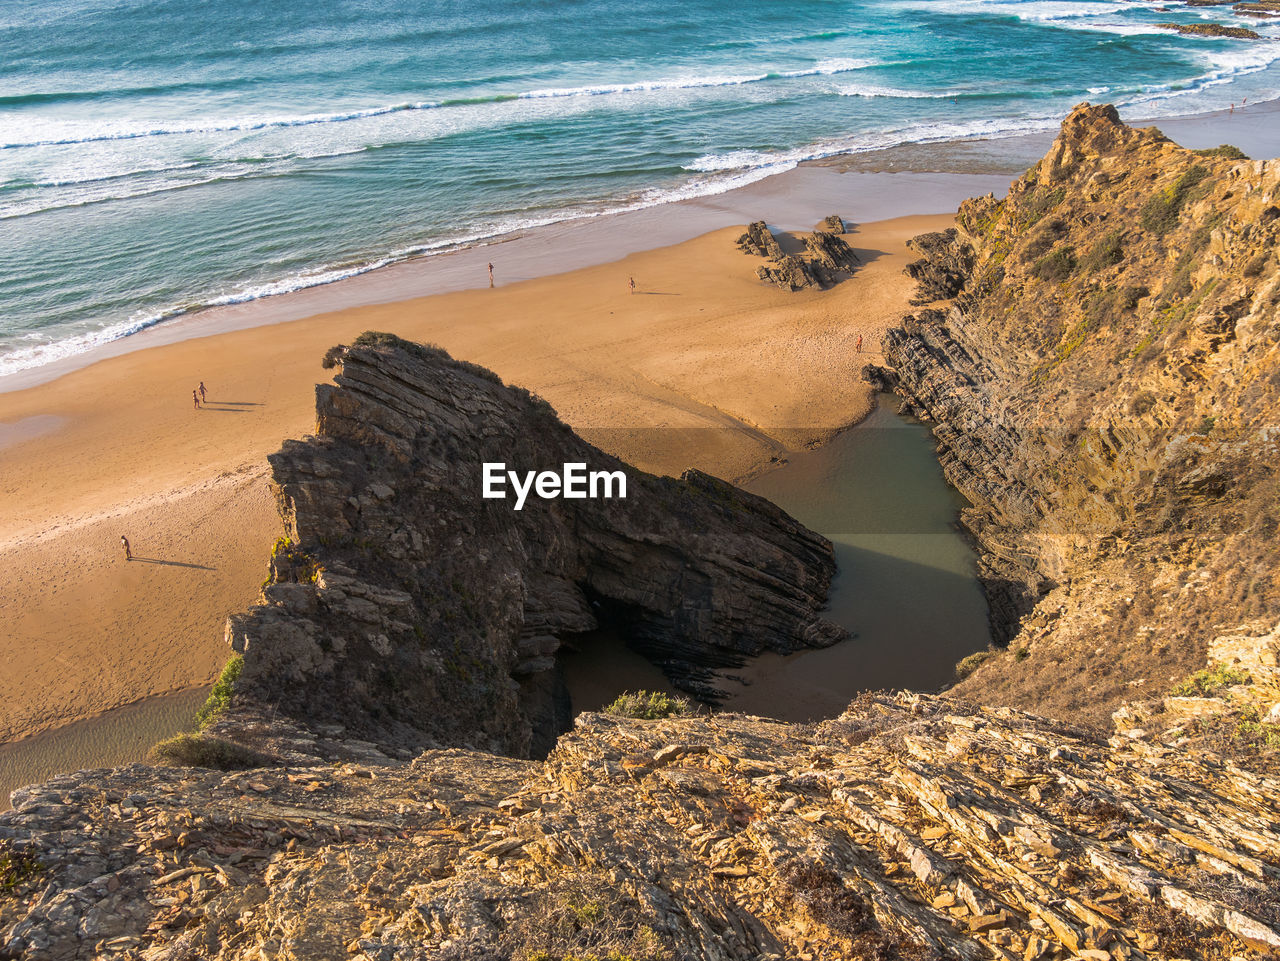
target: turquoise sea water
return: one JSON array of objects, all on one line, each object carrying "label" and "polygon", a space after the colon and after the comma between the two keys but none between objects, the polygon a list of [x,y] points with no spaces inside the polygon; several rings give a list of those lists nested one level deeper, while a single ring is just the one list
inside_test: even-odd
[{"label": "turquoise sea water", "polygon": [[902,143],[1048,128],[1078,100],[1114,101],[1133,117],[1181,114],[1280,97],[1280,43],[1182,37],[1153,27],[1162,20],[1241,22],[1274,36],[1280,24],[1235,17],[1229,10],[1106,0],[768,0],[657,2],[653,0],[352,0],[303,4],[237,0],[9,0],[0,6],[0,375],[51,361],[204,305],[236,302],[340,278],[390,261],[538,224],[717,192],[787,169],[803,159]]}]

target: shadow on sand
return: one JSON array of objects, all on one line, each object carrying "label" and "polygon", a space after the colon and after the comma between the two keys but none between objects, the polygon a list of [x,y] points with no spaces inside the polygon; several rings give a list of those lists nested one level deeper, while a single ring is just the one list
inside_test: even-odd
[{"label": "shadow on sand", "polygon": [[185,568],[204,570],[217,570],[217,568],[204,565],[134,555],[129,561],[133,563],[144,563]]}]

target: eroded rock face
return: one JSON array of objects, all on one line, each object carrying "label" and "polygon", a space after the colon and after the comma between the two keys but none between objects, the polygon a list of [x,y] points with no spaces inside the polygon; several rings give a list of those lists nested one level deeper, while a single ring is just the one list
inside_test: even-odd
[{"label": "eroded rock face", "polygon": [[757,273],[761,279],[793,292],[812,287],[824,289],[836,283],[860,264],[858,256],[843,238],[844,220],[837,215],[829,215],[815,232],[804,236],[805,255],[785,254],[765,222],[753,222],[738,240],[738,245],[744,252],[767,258],[770,262],[758,268]]},{"label": "eroded rock face", "polygon": [[1280,502],[1280,283],[1280,164],[1231,160],[1230,149],[1193,154],[1151,130],[1135,130],[1120,123],[1113,108],[1085,106],[1069,115],[1048,155],[1013,185],[1007,199],[979,198],[961,206],[957,229],[916,239],[922,259],[911,267],[925,300],[959,296],[916,313],[885,339],[891,382],[918,414],[933,422],[946,475],[975,505],[963,517],[978,543],[996,631],[1016,654],[992,659],[960,688],[967,696],[1104,722],[1121,700],[1164,694],[1171,682],[1203,666],[1208,638],[1254,620],[1280,617],[1280,575],[1273,550]]},{"label": "eroded rock face", "polygon": [[[352,756],[343,747],[354,739],[389,753],[435,744],[476,746],[522,757],[545,750],[568,716],[556,703],[554,657],[563,639],[609,623],[689,689],[704,693],[707,670],[765,650],[784,651],[834,642],[843,632],[819,616],[834,569],[832,546],[766,501],[697,471],[676,480],[641,473],[581,440],[543,403],[482,369],[450,360],[443,352],[378,334],[359,346],[335,349],[336,384],[317,387],[317,436],[287,443],[269,460],[288,540],[277,547],[264,604],[231,619],[227,635],[245,659],[232,710],[215,732],[280,755]],[[561,471],[564,463],[625,476],[626,497],[597,498],[543,500],[533,492],[518,512],[508,479],[506,499],[484,499],[482,465],[488,461],[515,471]]]},{"label": "eroded rock face", "polygon": [[56,961],[97,957],[247,961],[260,958],[478,961],[618,954],[639,959],[755,961],[762,958],[1037,959],[1225,959],[1280,950],[1280,784],[1201,754],[1123,737],[1108,741],[1011,710],[978,710],[939,697],[864,697],[837,720],[798,726],[742,716],[645,722],[584,714],[544,764],[458,750],[426,752],[411,763],[376,767],[346,765],[225,773],[135,767],[63,777],[15,796],[15,810],[0,816],[0,837],[48,866],[13,897],[0,896],[0,953]]}]

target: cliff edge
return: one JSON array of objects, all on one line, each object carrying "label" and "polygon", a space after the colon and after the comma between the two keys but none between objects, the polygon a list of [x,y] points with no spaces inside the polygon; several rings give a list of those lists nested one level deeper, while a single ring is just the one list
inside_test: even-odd
[{"label": "cliff edge", "polygon": [[585,714],[544,763],[460,750],[431,751],[401,765],[323,765],[233,773],[136,767],[62,777],[15,794],[15,810],[0,817],[0,844],[42,866],[0,897],[0,957],[49,959],[373,961],[564,961],[587,958],[644,961],[809,961],[987,959],[1123,961],[1259,957],[1280,951],[1280,783],[1206,755],[1121,737],[1112,740],[1006,709],[980,711],[943,698],[863,697],[840,718],[811,726],[734,715],[645,721]]},{"label": "cliff edge", "polygon": [[1204,666],[1211,639],[1226,634],[1266,635],[1280,618],[1280,571],[1273,554],[1280,506],[1280,262],[1280,161],[1247,161],[1233,148],[1187,151],[1153,129],[1137,130],[1120,123],[1114,108],[1083,105],[1070,114],[1048,155],[1013,184],[1007,197],[967,200],[954,228],[913,241],[922,258],[908,269],[920,284],[920,309],[886,337],[887,380],[920,416],[933,422],[946,477],[973,502],[962,518],[979,546],[995,634],[1009,651],[989,659],[955,690],[964,696],[1107,725],[1107,715],[1125,700],[1158,699],[1174,681]]}]

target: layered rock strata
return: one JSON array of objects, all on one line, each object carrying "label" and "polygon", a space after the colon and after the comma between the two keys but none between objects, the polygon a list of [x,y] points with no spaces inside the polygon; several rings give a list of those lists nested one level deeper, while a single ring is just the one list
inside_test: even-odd
[{"label": "layered rock strata", "polygon": [[432,751],[396,766],[331,765],[237,773],[131,768],[64,777],[15,795],[16,810],[0,817],[0,841],[44,867],[0,902],[0,952],[9,957],[245,961],[271,956],[295,961],[623,957],[656,961],[889,958],[894,959],[1225,959],[1280,952],[1280,782],[1242,771],[1213,757],[1123,737],[1107,740],[1010,710],[976,710],[938,697],[864,697],[837,720],[801,726],[741,716],[640,721],[585,714],[544,763],[462,751]]},{"label": "layered rock strata", "polygon": [[911,316],[885,340],[886,378],[914,411],[933,422],[946,477],[973,502],[962,518],[979,545],[995,630],[1011,654],[991,659],[958,689],[969,696],[1104,722],[1121,700],[1163,694],[1172,680],[1204,666],[1208,638],[1261,618],[1273,623],[1280,614],[1280,572],[1273,554],[1280,504],[1280,273],[1280,163],[1237,160],[1235,150],[1185,151],[1153,129],[1135,130],[1120,123],[1113,108],[1085,106],[1070,114],[1048,156],[1014,183],[1003,201],[990,196],[963,204],[954,230],[916,239],[922,258],[910,268],[925,301],[955,297]]},{"label": "layered rock strata", "polygon": [[759,267],[757,273],[760,279],[792,291],[815,287],[825,290],[853,271],[860,263],[858,256],[843,238],[844,222],[838,215],[830,215],[819,225],[819,229],[803,237],[804,254],[786,254],[764,221],[751,223],[736,243],[744,252],[769,259],[769,263]]},{"label": "layered rock strata", "polygon": [[[589,445],[558,420],[548,405],[484,370],[387,335],[364,335],[356,345],[332,350],[326,362],[339,368],[333,384],[317,386],[317,435],[285,444],[269,461],[286,535],[276,546],[262,604],[228,621],[228,640],[244,660],[231,708],[212,732],[280,757],[351,757],[352,744],[392,754],[433,745],[470,745],[521,757],[544,752],[569,719],[557,683],[555,655],[566,639],[609,625],[665,669],[678,685],[706,694],[710,668],[737,665],[746,655],[833,643],[843,632],[819,616],[834,569],[832,546],[768,502],[697,471],[679,480],[645,474]],[[595,497],[542,499],[535,489],[518,511],[512,481],[503,476],[505,499],[484,498],[486,462],[523,474],[581,464],[587,472],[617,473],[609,497],[601,480]]]}]

